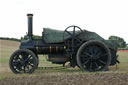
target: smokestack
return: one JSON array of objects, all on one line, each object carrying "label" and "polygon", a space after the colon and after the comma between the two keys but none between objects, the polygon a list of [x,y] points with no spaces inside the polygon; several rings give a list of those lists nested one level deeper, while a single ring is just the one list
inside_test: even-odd
[{"label": "smokestack", "polygon": [[32,23],[33,19],[32,21],[33,17],[33,14],[27,14],[28,20],[28,39],[31,40],[32,40],[32,35],[33,37],[32,30]]}]

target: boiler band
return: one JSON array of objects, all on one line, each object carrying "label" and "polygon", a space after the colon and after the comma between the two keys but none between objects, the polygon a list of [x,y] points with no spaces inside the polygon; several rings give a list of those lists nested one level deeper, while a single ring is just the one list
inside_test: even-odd
[{"label": "boiler band", "polygon": [[52,53],[61,53],[65,51],[66,50],[66,46],[54,46],[48,45],[50,46],[45,46],[39,47],[41,46],[36,46],[36,51],[39,53],[49,54]]}]

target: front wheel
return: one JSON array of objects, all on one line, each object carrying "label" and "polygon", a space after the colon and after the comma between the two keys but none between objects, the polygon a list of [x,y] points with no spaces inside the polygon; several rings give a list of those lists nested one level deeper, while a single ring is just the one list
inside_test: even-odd
[{"label": "front wheel", "polygon": [[16,51],[11,55],[9,62],[10,70],[11,68],[12,72],[17,74],[18,73],[32,73],[37,67],[38,61],[36,56],[31,50],[27,49],[20,49]]},{"label": "front wheel", "polygon": [[95,40],[92,40],[88,41],[82,44],[78,50],[77,55],[77,59],[76,59],[78,64],[82,70],[83,69],[85,71],[92,71],[90,72],[94,71],[92,72],[97,71],[105,71],[108,67],[110,65],[111,59],[111,54],[109,49],[103,42]]}]

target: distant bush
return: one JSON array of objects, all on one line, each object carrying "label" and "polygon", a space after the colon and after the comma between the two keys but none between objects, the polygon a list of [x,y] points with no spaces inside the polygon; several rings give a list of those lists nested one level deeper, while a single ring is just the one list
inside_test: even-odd
[{"label": "distant bush", "polygon": [[126,48],[126,42],[123,38],[116,36],[111,36],[110,35],[109,40],[116,40],[119,45],[119,48]]},{"label": "distant bush", "polygon": [[128,47],[124,48],[118,48],[118,50],[128,50]]},{"label": "distant bush", "polygon": [[7,40],[18,41],[19,43],[20,39],[14,38],[4,37],[0,37],[1,40]]},{"label": "distant bush", "polygon": [[[33,37],[31,38],[36,39],[42,39],[42,37],[38,35],[33,35]],[[26,36],[25,34],[22,38],[21,36],[21,40],[27,40],[28,38],[27,34]]]}]

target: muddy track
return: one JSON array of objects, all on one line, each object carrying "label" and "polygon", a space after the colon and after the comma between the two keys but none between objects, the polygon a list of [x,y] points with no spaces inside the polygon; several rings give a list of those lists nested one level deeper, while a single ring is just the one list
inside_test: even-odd
[{"label": "muddy track", "polygon": [[110,73],[105,73],[100,74],[78,74],[72,75],[74,74],[70,75],[63,74],[57,75],[43,75],[43,74],[39,76],[38,74],[38,76],[24,77],[15,78],[11,78],[0,80],[0,85],[128,85],[128,74],[111,73]]}]

